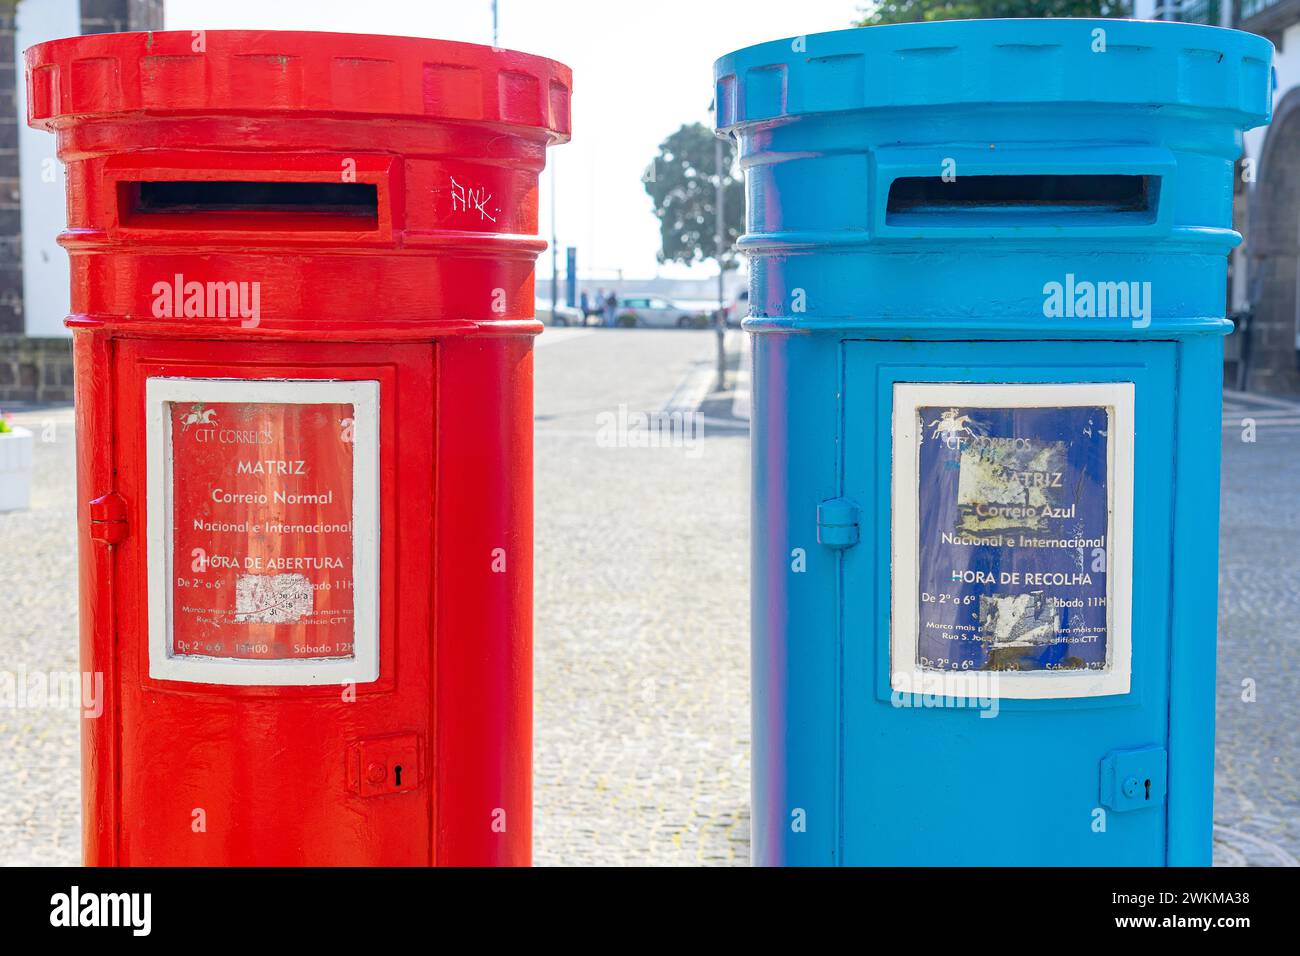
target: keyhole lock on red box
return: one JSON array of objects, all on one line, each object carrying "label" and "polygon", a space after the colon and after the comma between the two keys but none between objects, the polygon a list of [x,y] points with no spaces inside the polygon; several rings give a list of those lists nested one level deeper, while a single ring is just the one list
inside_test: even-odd
[{"label": "keyhole lock on red box", "polygon": [[347,775],[350,790],[364,797],[378,796],[415,790],[421,785],[424,778],[421,740],[418,734],[403,734],[358,742],[349,748]]}]

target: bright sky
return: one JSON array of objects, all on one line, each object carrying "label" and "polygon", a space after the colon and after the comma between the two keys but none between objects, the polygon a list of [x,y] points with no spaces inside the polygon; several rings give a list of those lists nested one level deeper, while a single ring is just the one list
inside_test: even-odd
[{"label": "bright sky", "polygon": [[[558,246],[576,245],[581,277],[611,277],[620,267],[628,278],[716,276],[713,267],[658,266],[658,224],[639,178],[664,138],[684,122],[710,122],[713,61],[722,54],[757,42],[848,27],[857,15],[859,0],[499,0],[499,45],[558,59],[574,69],[573,140],[549,154],[556,170]],[[165,0],[166,29],[297,29],[423,36],[488,44],[491,40],[491,0]],[[550,241],[550,170],[542,175],[540,234]],[[539,265],[539,274],[550,275],[549,253]]]}]

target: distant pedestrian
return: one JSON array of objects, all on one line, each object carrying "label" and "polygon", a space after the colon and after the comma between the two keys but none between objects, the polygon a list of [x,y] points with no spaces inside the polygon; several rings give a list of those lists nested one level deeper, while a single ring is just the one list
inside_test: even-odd
[{"label": "distant pedestrian", "polygon": [[588,317],[591,314],[589,293],[584,289],[580,295],[580,307],[583,317],[583,324],[585,325]]},{"label": "distant pedestrian", "polygon": [[604,303],[605,309],[605,322],[606,326],[611,328],[615,326],[618,303],[618,298],[612,289]]}]

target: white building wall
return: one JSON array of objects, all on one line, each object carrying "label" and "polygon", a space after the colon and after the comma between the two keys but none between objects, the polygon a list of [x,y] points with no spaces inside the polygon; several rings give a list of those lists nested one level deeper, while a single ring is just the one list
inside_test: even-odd
[{"label": "white building wall", "polygon": [[21,52],[38,42],[80,34],[80,0],[21,0],[16,9],[15,47],[18,57],[15,86],[17,114],[21,205],[21,231],[25,333],[36,338],[70,335],[63,323],[70,309],[69,296],[70,269],[67,254],[54,240],[66,226],[65,184],[62,164],[56,159],[54,135],[26,126],[26,89]]}]

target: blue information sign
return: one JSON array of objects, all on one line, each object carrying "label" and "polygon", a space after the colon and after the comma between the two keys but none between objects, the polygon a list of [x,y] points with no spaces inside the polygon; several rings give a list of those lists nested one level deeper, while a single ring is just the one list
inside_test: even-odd
[{"label": "blue information sign", "polygon": [[917,408],[919,549],[916,665],[924,669],[946,671],[1096,671],[1106,669],[1108,633],[1109,420],[1107,407],[1090,405],[1062,407],[951,407],[930,405]]}]

